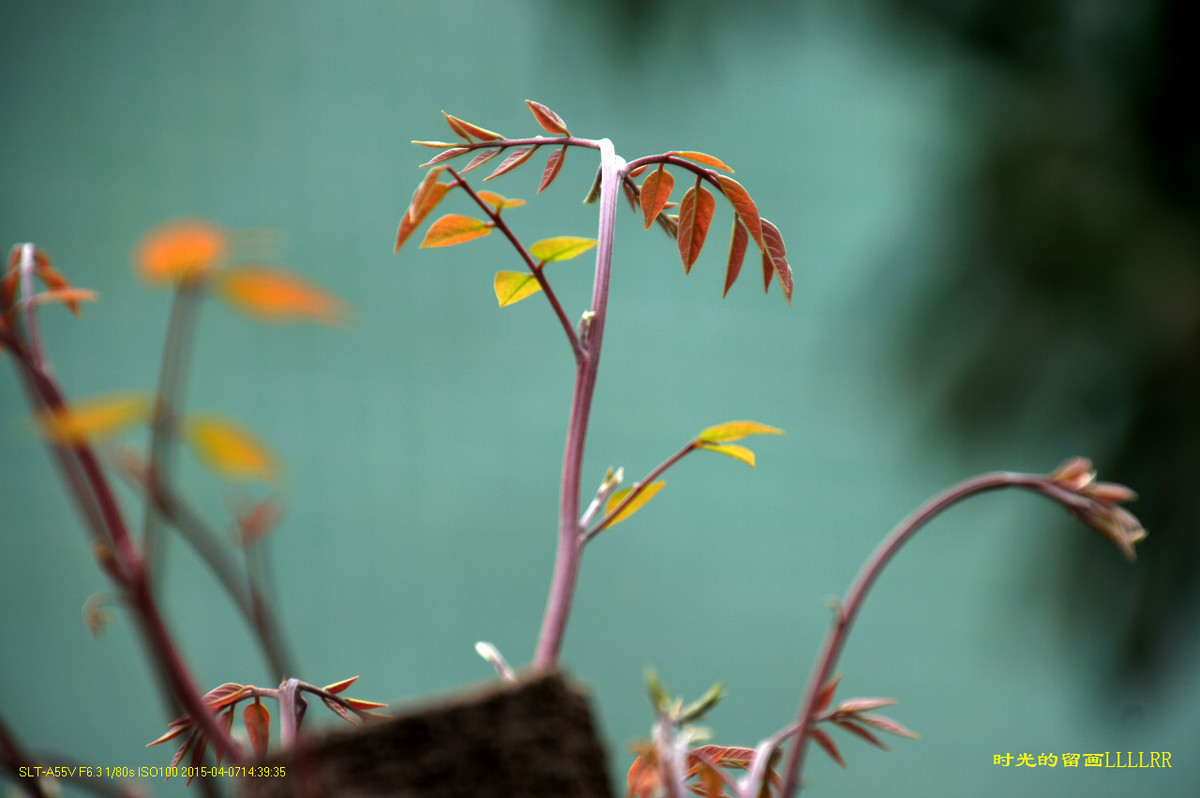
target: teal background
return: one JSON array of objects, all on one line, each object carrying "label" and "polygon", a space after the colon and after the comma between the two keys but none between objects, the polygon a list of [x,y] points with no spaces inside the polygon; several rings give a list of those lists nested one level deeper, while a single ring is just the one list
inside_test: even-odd
[{"label": "teal background", "polygon": [[[353,695],[405,705],[489,678],[471,645],[485,638],[518,664],[530,659],[548,587],[572,359],[552,316],[538,298],[499,312],[490,285],[495,269],[517,267],[498,236],[449,250],[391,252],[393,235],[429,152],[407,142],[449,136],[441,110],[516,137],[538,132],[522,100],[536,98],[558,111],[577,135],[611,138],[625,158],[672,149],[711,151],[726,161],[785,236],[797,281],[794,306],[757,290],[753,270],[722,300],[724,208],[709,249],[686,278],[670,241],[621,214],[606,345],[588,450],[585,486],[613,465],[636,479],[709,424],[745,417],[786,428],[786,437],[755,439],[756,471],[721,457],[691,457],[667,475],[668,487],[646,510],[589,546],[563,659],[592,691],[617,784],[652,720],[641,679],[647,664],[689,698],[723,678],[731,695],[709,719],[719,743],[753,745],[791,720],[829,617],[821,598],[842,592],[881,534],[929,494],[966,475],[995,467],[1044,471],[1076,452],[1102,459],[1110,430],[1069,422],[964,454],[928,434],[938,422],[897,372],[894,344],[938,257],[958,236],[954,180],[974,155],[963,99],[993,87],[980,64],[936,38],[892,30],[868,5],[821,2],[662,15],[657,28],[623,44],[593,15],[604,5],[460,2],[5,4],[0,13],[0,241],[35,241],[75,283],[101,293],[78,321],[53,306],[41,314],[48,351],[70,396],[153,389],[169,297],[139,284],[130,267],[132,246],[148,228],[177,216],[206,216],[229,228],[272,230],[276,260],[341,294],[355,309],[348,330],[254,324],[214,302],[204,307],[186,405],[232,416],[258,432],[287,462],[286,517],[270,544],[280,611],[305,679],[322,684],[361,673]],[[1101,677],[1105,630],[1081,639],[1044,598],[1062,536],[1086,534],[1034,497],[994,494],[947,514],[916,539],[878,583],[842,659],[843,694],[896,696],[891,715],[924,735],[884,753],[841,736],[848,772],[814,752],[806,777],[812,795],[1185,795],[1198,781],[1195,667],[1166,669],[1155,692],[1114,691]],[[165,723],[127,621],[118,619],[95,641],[80,620],[83,601],[106,587],[28,418],[18,382],[9,370],[0,381],[0,710],[30,749],[65,752],[96,765],[166,765],[171,752],[143,747]],[[238,617],[183,546],[171,547],[167,611],[201,683],[268,681]],[[531,202],[507,213],[522,238],[595,234],[594,209],[579,205],[597,164],[574,150],[555,186],[535,198],[538,166],[530,164],[493,188]],[[1172,770],[1007,770],[991,764],[993,753],[1172,751]],[[231,490],[181,455],[181,487],[219,528]],[[556,266],[550,276],[573,317],[585,308],[591,284],[586,258]],[[1195,635],[1181,629],[1173,649],[1179,663],[1194,663]]]}]

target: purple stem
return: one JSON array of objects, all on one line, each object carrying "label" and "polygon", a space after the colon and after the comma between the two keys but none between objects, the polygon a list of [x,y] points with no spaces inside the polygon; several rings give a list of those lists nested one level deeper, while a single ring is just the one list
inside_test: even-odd
[{"label": "purple stem", "polygon": [[581,475],[587,429],[601,351],[607,308],[617,201],[623,160],[617,156],[610,141],[602,138],[598,143],[601,155],[601,188],[598,241],[592,305],[589,314],[581,324],[575,383],[564,457],[561,487],[558,549],[552,583],[533,665],[537,671],[550,671],[557,667],[577,579],[583,544],[579,519]]}]

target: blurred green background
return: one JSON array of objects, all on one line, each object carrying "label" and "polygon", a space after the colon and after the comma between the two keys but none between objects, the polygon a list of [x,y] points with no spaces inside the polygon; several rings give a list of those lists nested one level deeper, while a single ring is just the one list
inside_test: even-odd
[{"label": "blurred green background", "polygon": [[[991,467],[1046,471],[1071,454],[1092,455],[1105,478],[1130,482],[1144,494],[1135,509],[1152,531],[1137,567],[1038,498],[993,494],[950,513],[917,538],[879,582],[842,659],[843,694],[896,696],[892,715],[924,736],[886,754],[841,736],[848,772],[813,753],[808,795],[1186,795],[1200,782],[1196,624],[1198,263],[1196,111],[1185,43],[1195,13],[1174,3],[708,2],[376,2],[6,3],[0,8],[0,240],[36,242],[74,282],[102,295],[77,321],[53,306],[42,313],[46,345],[69,396],[153,389],[169,298],[138,283],[130,267],[133,245],[146,230],[175,216],[204,216],[234,230],[272,230],[276,260],[343,296],[355,309],[349,330],[255,324],[212,302],[203,309],[186,406],[230,415],[254,429],[287,461],[286,518],[269,542],[274,585],[301,677],[320,684],[361,673],[354,695],[404,706],[490,677],[471,645],[489,639],[516,664],[531,658],[553,562],[556,492],[573,366],[552,314],[537,298],[500,312],[490,289],[493,271],[517,266],[498,236],[449,250],[391,252],[395,228],[430,153],[407,142],[448,136],[440,110],[516,137],[539,133],[522,100],[546,102],[581,136],[611,138],[624,157],[687,148],[721,156],[784,234],[797,281],[794,306],[757,290],[752,272],[722,301],[722,234],[685,278],[672,243],[623,212],[585,486],[616,465],[636,479],[708,424],[745,417],[786,428],[786,437],[755,439],[756,471],[725,458],[693,456],[676,468],[656,502],[588,548],[564,657],[571,672],[592,689],[617,784],[652,720],[641,679],[647,664],[687,697],[724,678],[730,696],[710,718],[719,743],[753,745],[791,720],[829,618],[822,597],[842,593],[877,539],[931,492]],[[106,587],[44,449],[31,433],[19,383],[4,363],[0,412],[0,711],[32,751],[60,751],[100,766],[166,765],[171,752],[143,747],[166,723],[127,620],[119,619],[96,641],[80,620],[84,600]],[[167,611],[202,683],[270,681],[239,619],[183,545],[171,546]],[[531,202],[507,213],[523,238],[595,234],[595,209],[579,205],[597,164],[576,150],[553,188],[535,199],[538,165],[498,180],[495,189]],[[1171,750],[1171,770],[999,768],[993,754]],[[222,529],[232,489],[182,457],[180,487]],[[572,317],[586,307],[591,277],[584,257],[550,274]],[[182,786],[142,784],[163,795]]]}]

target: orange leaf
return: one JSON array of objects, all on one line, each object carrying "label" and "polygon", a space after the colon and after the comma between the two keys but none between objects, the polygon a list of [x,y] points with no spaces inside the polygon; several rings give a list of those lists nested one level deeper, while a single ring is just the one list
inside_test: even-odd
[{"label": "orange leaf", "polygon": [[412,199],[400,224],[394,251],[398,251],[415,229],[441,200],[452,185],[438,182],[441,173],[445,171],[445,167],[437,167],[430,170],[414,192]]},{"label": "orange leaf", "polygon": [[275,457],[251,433],[228,421],[214,417],[198,417],[188,420],[185,430],[187,439],[202,462],[221,476],[237,479],[260,479],[270,482],[278,478],[281,468]]},{"label": "orange leaf", "polygon": [[692,151],[673,151],[666,154],[687,159],[695,162],[731,173],[733,173],[734,170],[715,157],[704,153]]},{"label": "orange leaf", "polygon": [[518,149],[512,152],[485,180],[489,180],[502,175],[518,167],[530,158],[538,147],[531,146]]},{"label": "orange leaf", "polygon": [[[652,499],[665,485],[665,481],[658,481],[648,485],[614,517],[602,527],[607,529],[625,520],[640,509]],[[606,515],[614,511],[637,486],[615,491],[608,499],[605,511]]]},{"label": "orange leaf", "polygon": [[643,756],[638,756],[630,768],[627,777],[628,792],[625,798],[654,798],[661,783],[657,767],[653,760]]},{"label": "orange leaf", "polygon": [[793,279],[792,272],[786,258],[786,249],[781,234],[776,226],[762,218],[762,229],[766,248],[763,252],[763,268],[765,289],[769,289],[770,282],[773,275],[777,276],[784,292],[785,297],[790,306],[793,292]]},{"label": "orange leaf", "polygon": [[551,133],[567,136],[571,135],[560,116],[548,107],[538,102],[526,99],[526,102],[539,124],[546,130]]},{"label": "orange leaf", "polygon": [[158,738],[146,745],[146,747],[151,747],[169,741],[191,729],[193,725],[193,721],[189,717],[185,716],[172,722],[169,726],[168,731]]},{"label": "orange leaf", "polygon": [[736,214],[746,226],[750,235],[761,250],[766,248],[763,236],[761,218],[758,212],[756,205],[746,190],[736,181],[724,175],[718,175],[717,179],[724,194],[732,206]]},{"label": "orange leaf", "polygon": [[526,201],[521,199],[509,199],[497,193],[486,190],[480,190],[476,193],[480,199],[496,208],[498,210],[514,207],[518,207],[526,204]]},{"label": "orange leaf", "polygon": [[473,137],[481,141],[489,141],[504,138],[499,134],[480,127],[448,114],[443,111],[444,116],[454,131],[465,139],[470,139]]},{"label": "orange leaf", "polygon": [[567,148],[564,144],[562,148],[555,151],[549,157],[539,185],[538,192],[539,193],[548,188],[558,174],[561,168]]},{"label": "orange leaf", "polygon": [[669,201],[674,183],[674,177],[660,165],[658,169],[648,175],[640,188],[640,203],[644,218],[645,229],[648,229]]},{"label": "orange leaf", "polygon": [[251,688],[237,683],[224,683],[206,694],[203,699],[210,709],[214,712],[241,699]]},{"label": "orange leaf", "polygon": [[323,689],[328,692],[334,694],[341,693],[357,680],[360,676],[356,676],[345,679],[326,686]]},{"label": "orange leaf", "polygon": [[249,740],[256,755],[260,758],[264,757],[268,751],[270,728],[270,714],[268,708],[257,699],[252,703],[248,704],[243,711],[243,719]]},{"label": "orange leaf", "polygon": [[715,209],[715,201],[712,195],[705,189],[698,182],[685,193],[680,205],[678,236],[678,247],[687,273],[697,259],[704,243]]},{"label": "orange leaf", "polygon": [[733,223],[733,227],[727,264],[725,284],[723,296],[725,296],[739,276],[748,244],[749,237],[745,226],[739,218],[735,216]]},{"label": "orange leaf", "polygon": [[810,736],[842,767],[846,768],[847,766],[836,745],[830,737],[822,729],[814,728],[809,731]]},{"label": "orange leaf", "polygon": [[52,266],[47,256],[39,250],[35,250],[35,272],[44,285],[51,290],[44,295],[54,297],[43,301],[63,301],[75,316],[79,316],[79,308],[78,301],[93,301],[95,297],[95,292],[72,289],[67,279]]},{"label": "orange leaf", "polygon": [[57,410],[48,409],[38,413],[36,419],[43,437],[52,442],[60,444],[77,445],[90,440],[102,439],[149,418],[151,407],[151,400],[143,394],[122,394],[101,398],[81,401]]},{"label": "orange leaf", "polygon": [[349,706],[355,709],[362,710],[366,710],[384,708],[389,706],[385,703],[376,702],[346,697],[348,698],[341,699]]},{"label": "orange leaf", "polygon": [[438,219],[430,228],[421,244],[421,248],[450,246],[466,242],[490,234],[492,230],[491,223],[463,215],[449,214]]},{"label": "orange leaf", "polygon": [[141,242],[138,248],[136,260],[141,277],[153,283],[186,282],[201,279],[210,272],[225,255],[228,247],[226,233],[207,221],[194,220],[169,223],[150,232]]},{"label": "orange leaf", "polygon": [[313,321],[332,325],[340,323],[345,317],[345,306],[342,301],[318,287],[284,270],[265,268],[244,268],[225,272],[219,284],[220,292],[224,299],[237,309],[260,320],[275,321]]}]

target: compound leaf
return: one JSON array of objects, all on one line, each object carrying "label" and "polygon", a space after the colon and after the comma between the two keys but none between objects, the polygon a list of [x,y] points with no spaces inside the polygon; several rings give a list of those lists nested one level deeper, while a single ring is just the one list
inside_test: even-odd
[{"label": "compound leaf", "polygon": [[490,234],[492,230],[490,223],[467,216],[455,214],[448,214],[437,220],[430,228],[421,244],[421,248],[450,246],[466,242]]},{"label": "compound leaf", "polygon": [[685,193],[679,208],[679,224],[677,236],[679,251],[687,273],[697,259],[703,246],[715,209],[715,201],[712,195],[698,182]]},{"label": "compound leaf", "polygon": [[595,239],[567,236],[562,236],[542,240],[535,243],[529,248],[530,255],[541,262],[559,261],[571,259],[594,247],[598,243]]},{"label": "compound leaf", "polygon": [[516,303],[542,290],[541,285],[533,275],[527,272],[499,271],[494,277],[494,289],[500,307],[505,307]]},{"label": "compound leaf", "polygon": [[527,99],[526,102],[539,124],[548,132],[560,135],[569,136],[570,134],[564,122],[560,116],[542,103]]},{"label": "compound leaf", "polygon": [[658,215],[669,202],[674,183],[674,177],[660,165],[658,169],[648,175],[640,188],[640,203],[644,218],[645,229],[649,229]]}]

